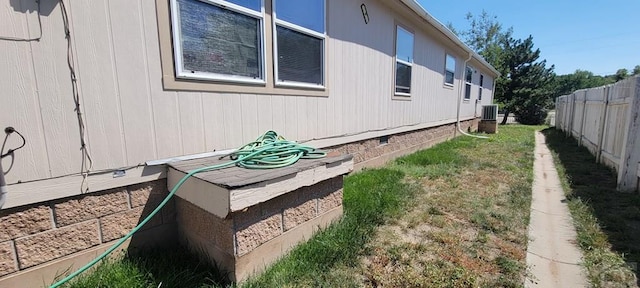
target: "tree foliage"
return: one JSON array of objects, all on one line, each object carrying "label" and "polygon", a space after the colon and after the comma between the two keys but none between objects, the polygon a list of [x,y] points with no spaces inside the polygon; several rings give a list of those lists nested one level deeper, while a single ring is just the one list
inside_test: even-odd
[{"label": "tree foliage", "polygon": [[606,76],[594,75],[594,73],[584,70],[576,70],[574,73],[570,74],[556,76],[554,80],[549,86],[550,94],[552,100],[560,96],[567,95],[577,90],[584,89],[606,85],[614,83],[615,79],[610,76]]},{"label": "tree foliage", "polygon": [[498,70],[501,66],[502,62],[503,42],[510,37],[511,37],[513,29],[512,27],[504,29],[501,23],[497,21],[497,16],[494,16],[483,10],[480,15],[476,16],[471,13],[467,13],[465,17],[470,26],[468,30],[459,31],[459,35],[467,45],[478,53],[488,62]]},{"label": "tree foliage", "polygon": [[[629,77],[628,70],[623,68],[618,70],[615,74],[603,76],[599,75],[595,75],[592,72],[584,70],[577,70],[573,73],[564,75],[559,75],[549,84],[550,95],[551,99],[555,99],[557,97],[570,94],[578,90],[602,86],[611,84]],[[640,65],[636,65],[633,71],[633,76],[640,75]]]},{"label": "tree foliage", "polygon": [[508,72],[504,80],[504,88],[503,95],[498,99],[504,103],[506,111],[513,111],[519,123],[526,124],[539,124],[543,123],[546,117],[546,110],[550,103],[548,95],[548,86],[553,80],[555,75],[553,72],[554,66],[546,68],[546,60],[539,60],[540,56],[540,49],[534,49],[533,37],[531,36],[523,40],[510,37],[504,41],[503,46],[504,51],[503,56],[504,66]]},{"label": "tree foliage", "polygon": [[[503,108],[505,115],[502,124],[506,123],[509,113],[513,112],[520,123],[527,124],[537,124],[543,122],[547,109],[552,108],[555,97],[569,94],[577,90],[601,86],[614,83],[629,77],[629,70],[622,68],[612,75],[601,76],[585,70],[577,70],[571,74],[555,76],[554,66],[546,67],[546,60],[540,58],[540,50],[534,48],[533,38],[519,39],[513,38],[513,27],[505,29],[496,17],[483,10],[480,14],[476,15],[469,13],[465,17],[469,25],[466,29],[456,29],[451,23],[447,24],[448,28],[461,38],[469,47],[473,49],[502,74],[497,80],[494,89],[495,101]],[[636,65],[632,71],[632,75],[640,75],[640,65]]]},{"label": "tree foliage", "polygon": [[614,76],[616,81],[619,81],[624,79],[628,77],[629,75],[628,70],[624,68],[617,70]]},{"label": "tree foliage", "polygon": [[469,47],[473,49],[502,74],[496,81],[495,94],[495,100],[503,105],[505,112],[505,116],[502,122],[504,124],[510,112],[514,112],[516,116],[522,123],[531,124],[538,124],[543,122],[546,115],[545,108],[550,104],[547,89],[554,76],[553,67],[547,68],[545,60],[539,60],[540,54],[539,49],[534,49],[533,39],[530,35],[526,40],[512,38],[513,28],[504,29],[496,17],[483,10],[478,16],[468,13],[466,17],[470,27],[466,30],[455,31]]}]

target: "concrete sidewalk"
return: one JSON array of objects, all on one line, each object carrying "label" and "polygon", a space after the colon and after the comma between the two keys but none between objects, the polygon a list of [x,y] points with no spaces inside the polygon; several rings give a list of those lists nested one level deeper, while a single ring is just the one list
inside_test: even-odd
[{"label": "concrete sidewalk", "polygon": [[552,156],[546,145],[544,136],[540,132],[536,132],[533,191],[528,235],[529,241],[527,256],[528,275],[525,281],[525,287],[588,287],[588,282],[583,267],[581,266],[582,254],[576,244],[576,232],[567,206],[564,202],[565,197],[561,186],[559,177],[554,165]]}]

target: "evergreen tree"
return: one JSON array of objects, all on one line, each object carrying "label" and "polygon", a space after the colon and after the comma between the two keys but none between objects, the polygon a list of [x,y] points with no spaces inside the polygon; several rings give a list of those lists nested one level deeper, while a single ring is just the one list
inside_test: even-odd
[{"label": "evergreen tree", "polygon": [[546,60],[538,61],[540,53],[539,49],[533,49],[533,40],[531,36],[524,40],[512,38],[512,28],[504,29],[501,23],[493,16],[483,10],[478,16],[468,13],[466,18],[471,26],[466,30],[456,30],[450,23],[448,27],[462,38],[465,43],[483,57],[489,63],[501,73],[500,77],[496,79],[496,85],[494,89],[495,101],[502,104],[505,110],[505,115],[501,124],[505,124],[510,113],[514,112],[516,117],[520,119],[521,123],[534,124],[542,123],[546,114],[545,108],[551,103],[549,96],[549,86],[554,77],[553,66],[546,68]]},{"label": "evergreen tree", "polygon": [[549,68],[546,67],[546,60],[539,61],[540,53],[539,49],[534,49],[534,45],[532,35],[525,39],[515,39],[511,37],[505,40],[503,47],[504,51],[503,56],[504,65],[507,70],[507,74],[503,83],[504,89],[502,96],[499,100],[504,104],[505,114],[503,125],[510,112],[514,113],[517,121],[523,124],[542,124],[546,117],[546,109],[549,103],[548,90],[549,85],[554,78],[553,65]]}]

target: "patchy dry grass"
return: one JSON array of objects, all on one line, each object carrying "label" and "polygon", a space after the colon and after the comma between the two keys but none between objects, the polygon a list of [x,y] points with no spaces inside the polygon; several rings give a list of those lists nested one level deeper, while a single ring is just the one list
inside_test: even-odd
[{"label": "patchy dry grass", "polygon": [[421,183],[424,189],[416,197],[406,213],[380,228],[375,239],[368,244],[370,253],[364,257],[360,266],[352,271],[360,274],[365,286],[376,287],[517,287],[523,286],[526,266],[527,229],[529,218],[534,140],[534,131],[541,127],[507,126],[489,140],[482,140],[463,137],[399,159],[389,168],[404,171],[409,180]]},{"label": "patchy dry grass", "polygon": [[595,163],[595,158],[583,147],[578,146],[576,141],[572,138],[567,138],[561,131],[553,129],[547,129],[542,132],[546,137],[547,144],[553,154],[563,187],[569,201],[568,205],[571,212],[578,235],[577,240],[584,254],[584,264],[588,273],[589,281],[593,287],[637,287],[637,268],[640,261],[640,197],[637,193],[623,193],[616,191],[616,175],[614,171],[602,165]]},{"label": "patchy dry grass", "polygon": [[[342,219],[297,247],[262,274],[242,284],[242,287],[502,287],[522,287],[526,273],[525,254],[527,243],[526,231],[529,220],[534,140],[534,130],[541,128],[512,125],[501,127],[500,133],[488,140],[460,137],[399,159],[383,169],[366,170],[345,178],[344,197],[345,214]],[[235,285],[213,280],[220,275],[196,258],[175,262],[172,255],[159,254],[157,258],[124,259],[101,266],[96,271],[78,279],[70,287],[156,287],[160,283],[165,287],[235,287]]]}]

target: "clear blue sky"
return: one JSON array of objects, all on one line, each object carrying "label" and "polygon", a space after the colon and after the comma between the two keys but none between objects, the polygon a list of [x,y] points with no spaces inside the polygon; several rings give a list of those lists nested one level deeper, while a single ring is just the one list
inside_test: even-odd
[{"label": "clear blue sky", "polygon": [[437,1],[419,0],[417,1],[433,16],[445,25],[450,21],[457,30],[469,28],[465,15],[470,12],[478,16],[483,9],[497,18],[504,28],[513,27],[515,38],[525,38],[532,34],[535,47],[541,49],[541,58],[547,60],[548,65],[554,64],[557,75],[571,73],[578,69],[587,70],[599,75],[614,74],[619,68],[625,68],[631,71],[635,65],[640,65],[640,0],[582,0],[541,0],[531,1],[509,0],[489,0],[475,1],[465,0],[454,2],[441,0]]}]

